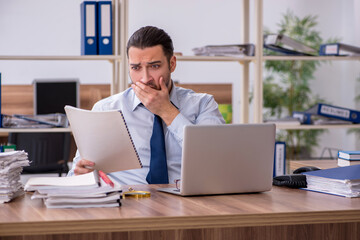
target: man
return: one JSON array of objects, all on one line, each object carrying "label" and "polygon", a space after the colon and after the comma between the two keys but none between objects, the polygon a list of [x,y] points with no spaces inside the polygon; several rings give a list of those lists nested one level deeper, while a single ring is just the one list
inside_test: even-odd
[{"label": "man", "polygon": [[[191,90],[175,86],[171,78],[171,73],[176,69],[176,58],[173,54],[173,42],[167,33],[155,27],[148,26],[138,29],[130,38],[127,45],[127,54],[129,62],[129,74],[132,81],[132,87],[120,93],[101,100],[94,105],[93,111],[121,110],[127,123],[129,131],[139,155],[143,168],[111,173],[111,176],[118,180],[123,185],[155,183],[173,183],[175,179],[180,178],[183,132],[183,126],[201,124],[223,124],[224,120],[219,111],[217,104],[211,95],[195,93]],[[77,152],[73,162],[73,167],[69,172],[68,176],[88,173],[95,164],[90,160],[82,159]],[[155,147],[162,145],[159,140],[153,144],[153,137],[155,133],[155,124],[160,121],[162,128],[161,137],[165,139],[164,154],[153,152]],[[160,174],[156,172],[164,166],[157,165],[157,161],[164,161],[166,176],[161,176],[162,180],[156,180]],[[164,155],[161,160],[152,160],[160,155]],[[120,156],[119,160],[127,161]],[[116,147],[116,142],[110,147]]]}]

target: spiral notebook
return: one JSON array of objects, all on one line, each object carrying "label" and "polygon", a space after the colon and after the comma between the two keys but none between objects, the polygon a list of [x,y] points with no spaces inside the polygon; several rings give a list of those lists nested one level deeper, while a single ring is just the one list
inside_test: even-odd
[{"label": "spiral notebook", "polygon": [[117,110],[96,112],[77,108],[70,106],[65,106],[65,111],[68,118],[73,135],[80,154],[81,158],[95,162],[95,169],[103,171],[107,173],[132,169],[141,168],[142,166],[140,159],[127,126],[122,112]]}]

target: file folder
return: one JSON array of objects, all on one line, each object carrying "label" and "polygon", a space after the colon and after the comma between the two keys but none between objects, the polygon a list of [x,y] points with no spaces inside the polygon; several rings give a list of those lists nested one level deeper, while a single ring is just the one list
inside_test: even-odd
[{"label": "file folder", "polygon": [[264,35],[264,47],[273,51],[288,55],[289,55],[312,56],[316,54],[317,54],[317,50],[307,46],[302,43],[295,40],[285,35],[279,34],[266,34],[268,35]]},{"label": "file folder", "polygon": [[2,84],[1,79],[1,71],[0,73],[0,127],[1,129],[3,125],[2,120],[2,109],[1,108],[2,102],[1,87]]},{"label": "file folder", "polygon": [[284,142],[276,141],[275,143],[274,160],[273,177],[279,176],[280,175],[284,175],[286,172],[286,143]]},{"label": "file folder", "polygon": [[98,54],[101,55],[112,55],[113,53],[113,44],[112,23],[112,5],[111,1],[102,1],[98,3],[97,9],[98,13]]},{"label": "file folder", "polygon": [[81,3],[81,55],[97,55],[97,13],[96,8],[97,10],[97,3],[94,1],[85,1]]}]

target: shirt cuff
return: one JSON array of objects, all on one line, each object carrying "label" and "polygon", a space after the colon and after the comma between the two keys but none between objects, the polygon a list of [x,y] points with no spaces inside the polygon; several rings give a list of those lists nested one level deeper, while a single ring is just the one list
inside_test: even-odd
[{"label": "shirt cuff", "polygon": [[68,173],[67,175],[68,177],[70,176],[74,176],[74,170],[76,166],[76,164],[80,159],[80,155],[78,150],[77,150],[74,159],[73,157],[72,167]]}]

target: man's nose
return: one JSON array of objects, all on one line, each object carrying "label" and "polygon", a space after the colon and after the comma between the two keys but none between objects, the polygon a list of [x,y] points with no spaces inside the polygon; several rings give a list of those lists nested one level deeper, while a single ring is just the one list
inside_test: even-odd
[{"label": "man's nose", "polygon": [[143,70],[142,77],[142,81],[145,85],[146,84],[151,81],[151,76],[146,68]]}]

